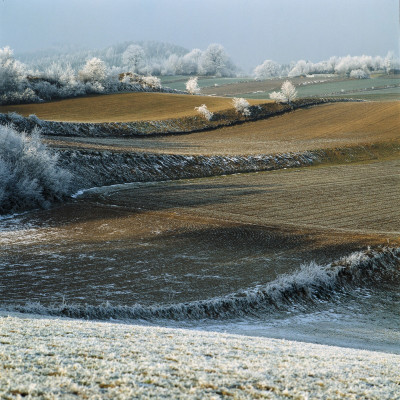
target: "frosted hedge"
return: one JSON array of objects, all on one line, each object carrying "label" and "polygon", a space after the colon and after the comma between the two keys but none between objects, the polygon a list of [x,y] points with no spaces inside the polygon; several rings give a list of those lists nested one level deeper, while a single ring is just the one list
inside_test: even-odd
[{"label": "frosted hedge", "polygon": [[58,156],[47,148],[41,141],[38,129],[29,135],[17,131],[11,126],[1,125],[0,130],[0,214],[6,214],[12,212],[35,208],[47,208],[53,203],[61,200],[68,195],[72,176],[69,172],[58,166]]}]

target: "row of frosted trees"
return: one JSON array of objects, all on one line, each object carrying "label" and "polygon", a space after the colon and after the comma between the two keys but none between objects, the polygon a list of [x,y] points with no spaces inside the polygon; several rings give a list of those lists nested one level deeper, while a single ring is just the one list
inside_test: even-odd
[{"label": "row of frosted trees", "polygon": [[95,57],[89,59],[77,72],[68,64],[64,65],[56,63],[51,64],[45,71],[32,71],[25,65],[15,59],[12,51],[8,46],[0,50],[0,104],[15,104],[29,102],[35,102],[99,93],[113,93],[123,91],[157,91],[161,89],[161,84],[158,78],[151,76],[142,76],[131,74],[119,75],[108,69],[103,61]]},{"label": "row of frosted trees", "polygon": [[254,74],[255,78],[261,80],[276,77],[293,77],[312,74],[345,74],[351,77],[358,78],[365,78],[369,77],[369,73],[373,71],[384,71],[388,73],[399,68],[399,61],[395,59],[394,54],[390,51],[385,57],[377,56],[373,57],[364,55],[360,56],[332,57],[328,60],[315,63],[309,61],[301,60],[287,65],[283,65],[271,60],[266,60],[254,69]]},{"label": "row of frosted trees", "polygon": [[[57,62],[51,56],[44,56],[42,62],[30,62],[29,66],[18,61],[14,57],[11,49],[7,47],[0,50],[0,104],[45,101],[60,98],[71,97],[95,93],[113,93],[121,91],[147,91],[162,90],[160,80],[153,75],[199,75],[224,77],[237,75],[238,71],[221,45],[212,43],[206,50],[194,49],[189,52],[177,46],[153,43],[142,46],[138,44],[129,43],[124,45],[110,47],[104,53],[105,61],[96,56],[87,58],[88,52],[79,53],[74,59],[70,53],[67,57],[61,56]],[[302,60],[288,65],[282,65],[268,59],[254,69],[255,79],[266,79],[276,77],[292,77],[311,74],[346,74],[353,78],[368,78],[371,71],[383,70],[389,72],[400,67],[394,58],[393,53],[388,53],[386,57],[356,56],[332,57],[328,60],[315,63]]]},{"label": "row of frosted trees", "polygon": [[205,50],[195,49],[188,51],[182,47],[170,44],[150,41],[151,42],[129,42],[112,46],[102,50],[82,50],[71,48],[50,51],[33,54],[22,54],[20,59],[33,68],[44,71],[55,62],[64,65],[68,64],[77,71],[89,59],[95,57],[103,60],[107,68],[115,73],[120,73],[128,71],[143,75],[198,75],[235,76],[238,70],[231,60],[224,48],[219,44],[210,44]]},{"label": "row of frosted trees", "polygon": [[140,45],[134,44],[130,44],[122,55],[122,67],[131,71],[138,73],[149,73],[153,75],[209,75],[223,77],[236,76],[237,69],[222,46],[218,44],[212,44],[204,51],[196,48],[185,54],[181,55],[174,53],[163,59],[151,59]]},{"label": "row of frosted trees", "polygon": [[[229,76],[234,75],[236,69],[222,46],[217,44],[212,44],[204,51],[195,49],[182,55],[172,53],[166,58],[167,53],[164,48],[158,55],[158,61],[164,56],[162,63],[149,65],[146,61],[146,53],[140,45],[129,44],[121,54],[119,66],[109,64],[97,57],[91,57],[80,65],[75,63],[75,67],[69,62],[50,62],[51,58],[47,58],[48,63],[35,69],[15,59],[12,51],[8,46],[0,50],[0,104],[14,104],[28,102],[46,101],[54,99],[78,96],[96,93],[113,93],[121,91],[148,91],[161,90],[161,80],[151,74],[170,74]],[[113,54],[108,54],[108,58],[113,58]]]}]

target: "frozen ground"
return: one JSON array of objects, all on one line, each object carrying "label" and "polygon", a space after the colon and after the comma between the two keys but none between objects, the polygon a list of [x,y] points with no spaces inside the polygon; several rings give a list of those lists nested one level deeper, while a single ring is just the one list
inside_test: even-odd
[{"label": "frozen ground", "polygon": [[339,398],[370,399],[400,399],[400,355],[365,351],[280,340],[165,328],[44,317],[0,312],[0,397],[5,399],[18,397],[51,399],[58,398],[110,398],[114,399],[137,398],[241,398],[335,399]]}]

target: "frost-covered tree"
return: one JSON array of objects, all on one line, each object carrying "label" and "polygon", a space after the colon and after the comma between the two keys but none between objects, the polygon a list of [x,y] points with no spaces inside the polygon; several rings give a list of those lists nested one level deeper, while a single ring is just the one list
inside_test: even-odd
[{"label": "frost-covered tree", "polygon": [[38,131],[34,132],[30,135],[18,132],[10,126],[2,125],[0,129],[0,214],[41,207],[46,208],[56,201],[60,200],[69,194],[70,184],[72,176],[69,172],[59,167],[57,155],[49,150],[41,141]]},{"label": "frost-covered tree", "polygon": [[361,69],[364,70],[380,70],[384,69],[384,60],[382,57],[378,56],[375,57],[363,55],[361,56],[351,56],[349,55],[345,57],[341,57],[335,67],[335,72],[339,74],[349,74],[353,70]]},{"label": "frost-covered tree", "polygon": [[144,85],[155,89],[160,89],[161,87],[161,82],[159,78],[152,76],[146,76],[142,78]]},{"label": "frost-covered tree", "polygon": [[219,44],[212,44],[208,46],[208,47],[201,57],[201,70],[204,75],[208,75],[223,76],[228,62],[228,57],[223,47]]},{"label": "frost-covered tree", "polygon": [[183,73],[183,63],[182,58],[175,54],[173,54],[169,56],[164,65],[163,72],[165,75],[179,75]]},{"label": "frost-covered tree", "polygon": [[257,66],[254,70],[255,79],[261,80],[275,77],[280,76],[281,72],[281,66],[277,63],[271,60],[265,60],[262,64]]},{"label": "frost-covered tree", "polygon": [[76,85],[77,81],[77,76],[70,63],[63,64],[59,62],[54,62],[48,66],[43,73],[38,75],[43,78],[57,83],[63,85],[61,86],[66,86],[70,85],[72,86]]},{"label": "frost-covered tree", "polygon": [[123,63],[129,70],[130,71],[135,73],[139,71],[139,67],[143,64],[145,57],[145,53],[142,47],[138,45],[134,44],[131,45],[130,44],[122,55],[122,61]]},{"label": "frost-covered tree", "polygon": [[282,92],[273,91],[269,96],[271,100],[273,100],[278,103],[286,102],[285,101],[285,99],[282,93]]},{"label": "frost-covered tree", "polygon": [[296,90],[294,85],[289,81],[288,80],[284,82],[281,87],[281,92],[285,99],[285,102],[291,103],[291,101],[297,98],[297,90]]},{"label": "frost-covered tree", "polygon": [[79,77],[83,82],[96,83],[104,83],[106,76],[106,67],[104,62],[98,58],[94,57],[86,62],[86,63],[81,71],[79,71]]},{"label": "frost-covered tree", "polygon": [[13,52],[10,47],[0,48],[0,92],[6,92],[17,91],[21,89],[22,84],[26,77],[26,74],[23,65],[16,60],[13,55]]},{"label": "frost-covered tree", "polygon": [[188,92],[188,93],[193,95],[195,94],[199,94],[200,92],[200,88],[198,84],[198,77],[191,77],[186,83],[186,89]]},{"label": "frost-covered tree", "polygon": [[291,103],[297,96],[297,91],[294,86],[291,82],[287,80],[282,84],[280,92],[273,92],[270,94],[270,98],[278,102],[286,103],[291,104]]},{"label": "frost-covered tree", "polygon": [[366,71],[362,69],[355,69],[357,70],[353,70],[350,72],[350,76],[351,78],[360,79],[366,79],[370,78],[370,74]]},{"label": "frost-covered tree", "polygon": [[386,56],[384,60],[384,66],[386,73],[390,73],[394,66],[395,62],[394,63],[395,58],[394,57],[394,53],[391,51],[389,51]]},{"label": "frost-covered tree", "polygon": [[204,104],[200,105],[202,106],[196,107],[195,106],[195,110],[200,114],[206,119],[209,121],[213,118],[214,114],[210,111],[208,109],[206,105]]},{"label": "frost-covered tree", "polygon": [[191,51],[182,57],[182,73],[186,75],[198,74],[200,67],[200,62],[203,52],[199,49],[196,48]]},{"label": "frost-covered tree", "polygon": [[288,76],[291,77],[306,75],[314,72],[314,68],[313,63],[303,60],[299,60],[291,70],[289,71]]},{"label": "frost-covered tree", "polygon": [[34,92],[30,89],[26,76],[26,71],[24,65],[19,62],[14,58],[12,50],[8,47],[0,48],[0,104],[15,103],[34,101],[36,101],[37,97]]},{"label": "frost-covered tree", "polygon": [[250,106],[249,102],[246,99],[242,98],[233,98],[232,102],[234,107],[236,111],[247,117],[251,115]]}]

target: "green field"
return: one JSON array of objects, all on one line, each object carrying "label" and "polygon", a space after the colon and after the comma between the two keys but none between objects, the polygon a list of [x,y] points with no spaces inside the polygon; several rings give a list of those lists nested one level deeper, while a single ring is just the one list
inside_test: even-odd
[{"label": "green field", "polygon": [[[232,78],[203,77],[199,77],[198,82],[199,87],[202,88],[208,87],[228,85],[243,82],[250,81],[254,79],[250,77]],[[191,78],[187,76],[165,76],[160,78],[163,86],[169,87],[173,89],[180,90],[186,90],[186,82]]]},{"label": "green field", "polygon": [[[400,78],[392,77],[379,76],[369,79],[358,80],[354,79],[345,79],[319,83],[307,83],[304,86],[299,78],[291,79],[296,86],[298,97],[329,97],[333,96],[346,97],[365,99],[388,100],[393,100],[400,99]],[[251,92],[245,92],[234,95],[254,99],[268,99],[272,90],[255,90]],[[263,89],[262,85],[260,81],[260,89]],[[229,86],[229,91],[233,88]]]},{"label": "green field", "polygon": [[[303,77],[289,78],[295,85],[298,92],[298,97],[327,97],[334,96],[358,98],[362,99],[391,100],[399,99],[400,77],[396,75],[377,75],[373,76],[369,79],[349,79],[343,76],[331,76],[317,75],[314,77]],[[199,77],[198,82],[200,88],[204,90],[204,94],[215,94],[219,96],[238,97],[243,97],[251,99],[268,99],[271,92],[278,89],[284,79],[280,78],[272,79],[264,81],[256,81],[251,77],[229,78],[203,77]],[[173,89],[182,90],[186,90],[185,84],[189,78],[188,76],[179,75],[177,76],[166,76],[160,77],[162,84]]]},{"label": "green field", "polygon": [[394,79],[383,77],[376,77],[378,78],[364,79],[356,79],[358,80],[351,79],[339,82],[327,82],[314,85],[298,86],[297,89],[299,97],[319,96],[323,97],[336,94],[362,91],[375,88],[384,89],[390,86],[400,86],[400,78]]}]

